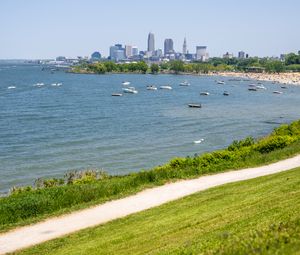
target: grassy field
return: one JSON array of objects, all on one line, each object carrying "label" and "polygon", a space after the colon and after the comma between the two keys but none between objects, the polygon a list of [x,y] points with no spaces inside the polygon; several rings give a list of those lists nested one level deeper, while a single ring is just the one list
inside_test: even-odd
[{"label": "grassy field", "polygon": [[196,254],[300,254],[300,168],[278,174],[226,185],[215,188],[166,204],[162,206],[96,227],[81,231],[77,233],[36,246],[16,254],[53,254],[57,255],[72,254]]},{"label": "grassy field", "polygon": [[2,232],[14,227],[29,224],[51,216],[59,215],[76,210],[84,208],[107,201],[133,194],[147,187],[151,187],[178,180],[198,177],[204,175],[217,173],[235,169],[258,166],[273,162],[290,157],[300,152],[300,120],[288,125],[284,125],[276,129],[273,133],[266,137],[256,141],[250,137],[242,141],[236,141],[226,149],[200,155],[195,157],[179,158],[175,158],[165,165],[157,167],[147,171],[143,171],[123,176],[107,176],[102,174],[98,177],[92,172],[78,176],[72,174],[66,179],[60,179],[40,180],[37,186],[14,189],[11,195],[6,197],[0,198],[0,230]]}]

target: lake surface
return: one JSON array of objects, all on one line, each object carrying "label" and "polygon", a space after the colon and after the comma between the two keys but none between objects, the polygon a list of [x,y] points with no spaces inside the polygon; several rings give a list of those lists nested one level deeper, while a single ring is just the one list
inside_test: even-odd
[{"label": "lake surface", "polygon": [[[70,74],[59,71],[53,73],[48,69],[43,71],[40,65],[17,65],[2,63],[0,67],[0,192],[5,192],[14,185],[32,184],[35,179],[41,177],[58,177],[70,170],[89,168],[103,169],[112,174],[125,174],[165,163],[174,157],[192,155],[226,147],[234,140],[250,136],[259,137],[269,133],[274,127],[300,118],[300,87],[290,87],[284,91],[280,85],[262,82],[267,89],[254,92],[248,91],[248,86],[253,81],[229,81],[229,78],[164,75],[140,75],[128,74],[88,75]],[[112,93],[122,92],[122,83],[126,80],[140,92],[136,95],[126,94],[122,97],[111,97]],[[158,86],[170,84],[174,90],[147,91],[146,86],[151,84]],[[202,109],[188,108],[187,103],[202,103]],[[192,85],[188,87],[182,87],[178,84],[187,79]],[[225,85],[217,85],[215,79],[225,80]],[[285,92],[280,95],[272,94],[273,90],[281,90]],[[208,91],[210,96],[200,96],[200,91]],[[45,83],[43,87],[35,87],[35,83]],[[63,83],[60,87],[50,85],[53,83]],[[229,92],[231,96],[222,96],[225,90]],[[194,141],[204,139],[202,143],[195,145]]]}]

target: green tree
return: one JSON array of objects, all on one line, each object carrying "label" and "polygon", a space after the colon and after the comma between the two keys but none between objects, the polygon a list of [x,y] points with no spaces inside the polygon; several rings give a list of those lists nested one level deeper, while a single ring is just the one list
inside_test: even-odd
[{"label": "green tree", "polygon": [[152,64],[150,68],[151,69],[151,73],[154,74],[158,73],[159,71],[159,65],[155,64]]},{"label": "green tree", "polygon": [[184,72],[184,63],[181,61],[172,61],[170,65],[170,69],[176,73],[174,74],[178,74],[180,72]]}]

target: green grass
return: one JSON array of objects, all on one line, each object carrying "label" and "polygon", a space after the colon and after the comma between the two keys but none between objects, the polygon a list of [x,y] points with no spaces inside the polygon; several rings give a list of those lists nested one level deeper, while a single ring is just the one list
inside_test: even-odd
[{"label": "green grass", "polygon": [[33,223],[50,216],[56,216],[65,213],[84,208],[107,201],[133,194],[146,188],[160,185],[181,179],[187,179],[230,170],[263,165],[293,156],[300,152],[300,120],[288,125],[284,125],[277,129],[270,135],[257,141],[249,138],[239,142],[236,141],[226,149],[204,154],[199,156],[173,159],[167,164],[149,170],[131,174],[124,176],[112,176],[104,177],[98,180],[91,176],[84,176],[80,179],[67,184],[62,180],[56,181],[52,180],[44,181],[48,185],[41,187],[30,187],[23,189],[17,189],[8,197],[0,198],[0,231],[5,231],[11,228],[28,224]]},{"label": "green grass", "polygon": [[300,168],[277,174],[222,186],[207,190],[170,203],[93,228],[87,229],[65,237],[50,241],[40,245],[22,251],[16,254],[53,254],[57,255],[72,254],[167,254],[276,254],[300,254]]}]

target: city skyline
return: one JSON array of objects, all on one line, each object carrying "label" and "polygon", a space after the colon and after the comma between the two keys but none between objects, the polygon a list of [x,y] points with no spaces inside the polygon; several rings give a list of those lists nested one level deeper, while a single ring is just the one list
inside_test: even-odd
[{"label": "city skyline", "polygon": [[94,0],[88,0],[83,3],[76,2],[71,5],[65,0],[54,0],[50,2],[33,0],[23,2],[16,0],[3,0],[0,4],[0,24],[5,24],[1,32],[0,53],[0,59],[33,58],[52,58],[56,56],[63,55],[70,57],[81,56],[89,56],[93,51],[98,51],[104,56],[109,56],[109,45],[120,44],[137,46],[139,50],[147,50],[147,35],[149,31],[155,34],[155,49],[164,49],[164,39],[169,38],[173,39],[175,52],[182,52],[184,39],[186,36],[188,51],[195,52],[196,46],[205,45],[209,47],[210,56],[222,57],[224,53],[229,52],[237,55],[239,51],[244,51],[253,56],[278,56],[283,53],[299,51],[300,37],[297,31],[300,20],[298,13],[300,3],[295,0],[288,0],[284,2],[277,0],[273,1],[269,0],[245,2],[229,0],[224,3],[220,3],[216,0],[207,3],[191,0],[183,12],[179,1],[173,1],[170,9],[170,1],[161,2],[153,0],[152,4],[158,7],[148,13],[155,18],[145,18],[145,7],[148,2],[134,0],[128,5],[120,1],[102,4]]}]

